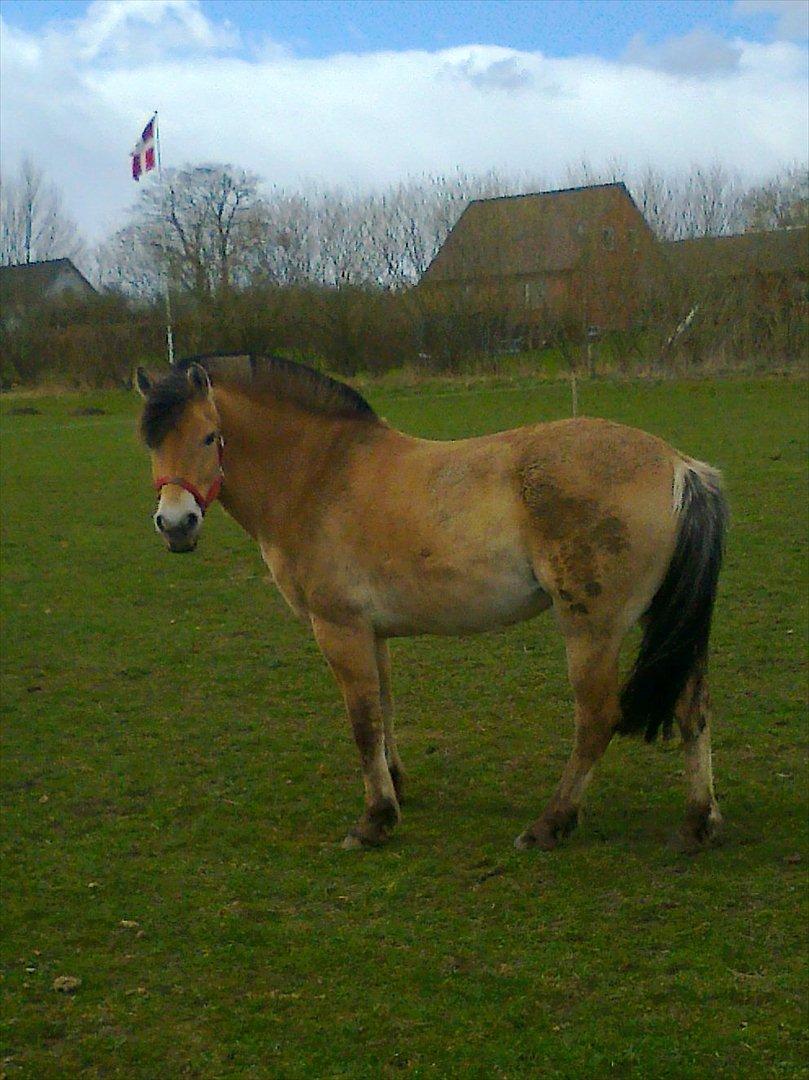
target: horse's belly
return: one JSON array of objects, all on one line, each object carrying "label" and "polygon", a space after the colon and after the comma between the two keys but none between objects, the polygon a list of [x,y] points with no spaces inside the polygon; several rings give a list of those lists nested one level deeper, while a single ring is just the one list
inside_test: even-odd
[{"label": "horse's belly", "polygon": [[375,591],[374,623],[378,632],[387,636],[405,636],[416,634],[460,635],[501,628],[527,619],[547,609],[551,603],[550,597],[540,587],[531,573],[478,575],[474,573],[441,575],[427,572],[409,590],[400,589],[394,583]]}]

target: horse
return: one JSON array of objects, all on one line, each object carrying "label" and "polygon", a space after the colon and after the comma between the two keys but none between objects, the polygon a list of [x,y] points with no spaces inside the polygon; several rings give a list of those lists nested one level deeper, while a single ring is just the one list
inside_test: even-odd
[{"label": "horse", "polygon": [[[455,441],[431,441],[406,434],[387,424],[358,391],[305,365],[272,356],[218,355],[183,359],[160,378],[138,368],[135,383],[144,400],[139,429],[150,455],[158,503],[153,524],[171,553],[194,551],[206,511],[215,499],[258,544],[273,581],[294,613],[310,627],[342,693],[359,755],[364,785],[364,811],[342,843],[348,849],[383,844],[399,822],[405,775],[395,736],[388,639],[422,634],[460,635],[505,627],[552,609],[563,637],[574,704],[574,746],[555,791],[539,817],[516,838],[516,847],[551,850],[575,828],[591,773],[615,734],[671,735],[676,721],[684,745],[687,794],[682,843],[689,851],[705,846],[722,824],[712,779],[707,654],[728,513],[720,472],[643,431],[601,419],[572,418]],[[639,623],[643,631],[636,660],[622,685],[618,652],[629,629]]]}]

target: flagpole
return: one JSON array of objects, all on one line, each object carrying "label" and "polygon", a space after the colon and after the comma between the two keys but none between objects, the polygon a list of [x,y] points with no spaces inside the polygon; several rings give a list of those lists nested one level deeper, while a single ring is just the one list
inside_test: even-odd
[{"label": "flagpole", "polygon": [[[166,335],[169,365],[174,367],[174,350],[172,313],[170,295],[170,288],[168,268],[168,259],[164,271],[164,290],[166,314]],[[161,199],[165,208],[165,189],[163,175],[158,110],[155,110],[154,116],[156,153],[157,157],[158,177],[161,190]]]}]

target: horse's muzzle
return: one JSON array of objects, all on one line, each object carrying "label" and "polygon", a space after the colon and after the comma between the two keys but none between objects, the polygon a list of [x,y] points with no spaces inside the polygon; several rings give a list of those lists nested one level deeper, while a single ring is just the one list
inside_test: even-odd
[{"label": "horse's muzzle", "polygon": [[173,553],[187,553],[192,551],[196,548],[201,521],[201,514],[194,512],[187,513],[179,522],[170,522],[165,515],[159,512],[154,517],[155,527],[162,537],[169,551]]},{"label": "horse's muzzle", "polygon": [[180,541],[176,542],[166,538],[167,550],[172,553],[189,553],[194,551],[197,545],[197,538],[195,537],[189,541]]}]

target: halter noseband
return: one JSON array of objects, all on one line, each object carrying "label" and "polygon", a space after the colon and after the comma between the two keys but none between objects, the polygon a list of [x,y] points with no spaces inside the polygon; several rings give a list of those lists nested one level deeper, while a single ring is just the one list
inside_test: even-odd
[{"label": "halter noseband", "polygon": [[203,516],[208,508],[216,499],[220,492],[224,477],[222,465],[224,448],[224,441],[220,435],[217,441],[218,462],[219,466],[218,473],[206,494],[202,493],[195,485],[181,477],[160,476],[155,480],[153,486],[158,493],[167,485],[177,486],[190,493],[197,503]]}]

